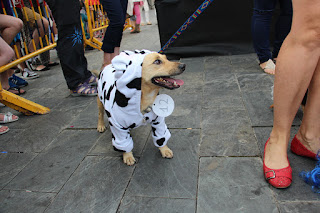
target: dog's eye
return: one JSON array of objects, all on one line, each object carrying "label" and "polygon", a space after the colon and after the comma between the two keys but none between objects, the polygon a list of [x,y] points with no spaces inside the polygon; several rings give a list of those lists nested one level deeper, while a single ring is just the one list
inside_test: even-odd
[{"label": "dog's eye", "polygon": [[153,63],[158,65],[162,63],[162,61],[158,59],[153,62]]}]

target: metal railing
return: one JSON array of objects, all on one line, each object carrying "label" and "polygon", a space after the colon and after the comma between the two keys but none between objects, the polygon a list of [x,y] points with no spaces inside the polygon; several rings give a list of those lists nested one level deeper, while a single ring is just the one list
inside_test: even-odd
[{"label": "metal railing", "polygon": [[[48,35],[46,31],[49,31],[44,28],[44,37],[46,45],[45,45],[40,34],[40,30],[37,24],[38,18],[32,1],[28,0],[29,2],[33,17],[35,21],[36,29],[31,29],[30,22],[30,18],[27,13],[27,8],[24,1],[22,0],[21,1],[20,9],[24,18],[24,28],[23,32],[20,32],[21,42],[21,48],[19,49],[16,44],[12,45],[16,55],[16,59],[7,64],[0,67],[0,73],[1,73],[26,61],[55,47],[56,47],[52,30],[50,34],[52,39],[52,44],[50,44]],[[35,114],[44,114],[49,113],[50,109],[23,98],[5,90],[2,88],[1,81],[0,84],[0,102],[11,108],[12,108],[27,115]],[[3,14],[8,15],[10,12],[12,16],[18,17],[18,13],[13,1],[12,0],[8,0],[9,4],[10,11],[6,11],[4,0],[1,0],[2,12]],[[41,21],[43,17],[42,11],[46,12],[45,13],[46,18],[50,23],[50,15],[45,1],[44,0],[41,8],[39,1],[35,0],[40,17]],[[36,44],[32,35],[33,30],[37,30],[39,37],[39,44]],[[28,43],[32,46],[33,50],[31,51],[28,47]],[[20,50],[24,52],[23,57],[20,53]],[[42,22],[42,28],[44,25]],[[39,45],[39,48],[36,47]]]}]

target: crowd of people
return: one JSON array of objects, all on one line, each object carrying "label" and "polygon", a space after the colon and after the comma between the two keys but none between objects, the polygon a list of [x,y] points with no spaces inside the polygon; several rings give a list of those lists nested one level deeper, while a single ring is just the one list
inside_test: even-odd
[{"label": "crowd of people", "polygon": [[[56,1],[48,0],[46,6],[42,0],[32,0],[33,5],[28,1],[14,0],[16,1],[4,0],[5,7],[1,12],[0,19],[1,41],[0,56],[2,60],[0,66],[4,65],[17,58],[13,46],[17,47],[20,56],[27,53],[22,43],[28,41],[27,46],[27,52],[31,53],[40,48],[40,40],[45,43],[47,37],[51,43],[57,42],[57,51],[63,73],[68,87],[72,96],[95,96],[97,93],[96,85],[97,79],[87,68],[87,61],[84,55],[83,43],[81,37],[77,42],[73,42],[76,35],[82,35],[80,18],[80,14],[84,25],[87,21],[87,15],[84,0],[63,1],[55,0]],[[140,19],[140,7],[139,13],[133,14],[133,7],[130,14],[127,14],[127,0],[122,1],[122,5],[116,5],[114,1],[102,0],[100,2],[106,10],[109,21],[109,26],[104,33],[102,29],[100,34],[94,34],[94,36],[104,35],[104,39],[102,48],[104,52],[104,58],[102,67],[110,63],[113,57],[119,54],[120,43],[122,38],[122,32],[125,19],[130,16],[134,21]],[[27,92],[21,88],[29,85],[28,80],[37,78],[40,76],[37,72],[48,70],[53,66],[58,65],[58,62],[50,62],[50,50],[38,56],[33,58],[19,64],[19,65],[0,74],[2,88],[17,95],[21,95]],[[18,120],[18,117],[10,113],[0,113],[0,122],[2,124]],[[146,19],[150,25],[148,13],[149,9],[145,0],[144,9]],[[0,126],[0,135],[8,132],[9,128],[6,126]],[[38,11],[38,7],[32,7],[39,2],[43,11]],[[105,14],[95,14],[98,12],[93,10],[95,18]],[[24,38],[29,33],[31,35],[29,39]],[[28,32],[21,33],[24,30],[28,30]],[[93,9],[93,4],[89,7]],[[142,0],[139,4],[143,5]],[[35,14],[32,13],[34,8]],[[116,6],[116,10],[112,9]],[[51,32],[54,36],[50,36]]]}]

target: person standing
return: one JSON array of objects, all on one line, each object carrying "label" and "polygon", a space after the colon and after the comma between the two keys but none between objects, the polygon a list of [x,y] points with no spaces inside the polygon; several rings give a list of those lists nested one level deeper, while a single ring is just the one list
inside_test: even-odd
[{"label": "person standing", "polygon": [[274,92],[274,118],[273,127],[269,139],[265,145],[263,164],[263,170],[265,178],[271,185],[277,188],[286,188],[290,186],[292,182],[292,169],[288,160],[287,151],[292,123],[307,89],[308,89],[308,96],[301,125],[297,133],[291,143],[291,151],[297,155],[307,157],[312,159],[316,159],[318,150],[320,149],[320,50],[320,2],[317,0],[293,0],[293,17],[291,30],[284,42],[280,50],[276,68]]},{"label": "person standing", "polygon": [[46,0],[51,10],[58,28],[58,34],[57,49],[58,55],[65,79],[69,89],[72,96],[93,96],[97,95],[97,91],[96,86],[97,78],[88,70],[87,65],[87,61],[84,55],[84,51],[82,31],[80,17],[80,4],[79,0]]},{"label": "person standing", "polygon": [[[259,60],[259,64],[262,70],[267,73],[274,75],[275,73],[275,63],[273,62],[277,57],[281,46],[284,40],[290,31],[292,19],[292,0],[254,0],[254,5],[252,19],[251,28],[252,32],[253,44],[254,48]],[[277,2],[279,2],[281,12],[278,18],[275,28],[275,38],[273,46],[273,52],[270,51],[270,32],[273,13],[275,9]]]},{"label": "person standing", "polygon": [[124,25],[125,23],[127,6],[128,4],[128,0],[100,0],[101,3],[104,9],[107,13],[107,14],[109,21],[109,25],[107,29],[106,30],[103,40],[103,44],[101,48],[104,51],[103,62],[101,69],[102,70],[106,65],[110,64],[112,59],[117,55],[119,55],[120,51],[120,46],[122,38]]}]

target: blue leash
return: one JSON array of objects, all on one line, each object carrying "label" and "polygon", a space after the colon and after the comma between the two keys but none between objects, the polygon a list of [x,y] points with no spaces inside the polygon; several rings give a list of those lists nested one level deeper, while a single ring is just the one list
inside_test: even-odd
[{"label": "blue leash", "polygon": [[170,44],[171,44],[185,31],[190,24],[192,24],[197,17],[214,1],[212,0],[205,0],[200,6],[187,20],[175,33],[161,49],[159,52],[160,53],[164,53],[162,52],[170,46]]}]

